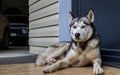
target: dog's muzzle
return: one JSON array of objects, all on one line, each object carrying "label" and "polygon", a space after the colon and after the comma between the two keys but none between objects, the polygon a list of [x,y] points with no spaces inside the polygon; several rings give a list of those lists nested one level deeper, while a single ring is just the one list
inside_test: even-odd
[{"label": "dog's muzzle", "polygon": [[80,33],[75,33],[76,40],[77,39],[79,39],[80,35]]}]

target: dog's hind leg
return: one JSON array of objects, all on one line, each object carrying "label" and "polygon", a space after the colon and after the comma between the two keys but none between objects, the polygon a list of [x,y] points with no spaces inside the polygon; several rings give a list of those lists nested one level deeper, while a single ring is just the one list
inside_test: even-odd
[{"label": "dog's hind leg", "polygon": [[55,48],[57,49],[56,52],[52,53],[49,57],[46,58],[47,63],[51,64],[56,62],[56,59],[54,59],[60,56],[65,54],[64,53],[67,49],[68,51],[68,49],[70,45],[70,43],[65,43],[67,44],[63,44],[63,46],[58,47],[60,48]]},{"label": "dog's hind leg", "polygon": [[52,46],[54,47],[48,47],[46,51],[46,52],[39,54],[36,60],[35,65],[37,66],[41,66],[47,64],[45,63],[51,64],[57,61],[56,60],[55,58],[59,56],[64,54],[64,53],[69,47],[70,43],[59,43],[54,46],[58,45],[57,46],[57,47]]},{"label": "dog's hind leg", "polygon": [[36,60],[35,63],[36,66],[41,66],[46,64],[47,62],[46,61],[47,55],[48,57],[51,53],[50,54],[50,50],[51,52],[56,48],[51,47],[47,48],[46,52],[42,53],[41,53],[38,55]]}]

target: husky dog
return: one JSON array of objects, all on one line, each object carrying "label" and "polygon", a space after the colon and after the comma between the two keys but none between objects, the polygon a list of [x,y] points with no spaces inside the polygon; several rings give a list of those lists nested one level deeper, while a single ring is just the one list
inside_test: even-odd
[{"label": "husky dog", "polygon": [[39,54],[35,63],[38,67],[39,66],[47,64],[51,64],[50,65],[44,68],[43,71],[43,72],[47,73],[59,70],[60,69],[70,67],[80,67],[85,66],[89,64],[93,64],[93,73],[96,74],[102,74],[104,72],[102,68],[101,67],[101,63],[102,63],[99,49],[100,45],[100,38],[93,24],[94,20],[94,14],[93,10],[89,10],[89,11],[86,17],[78,18],[74,18],[70,13],[70,33],[72,41],[70,42],[65,42],[57,43],[57,44],[50,47],[49,46],[45,53]]}]

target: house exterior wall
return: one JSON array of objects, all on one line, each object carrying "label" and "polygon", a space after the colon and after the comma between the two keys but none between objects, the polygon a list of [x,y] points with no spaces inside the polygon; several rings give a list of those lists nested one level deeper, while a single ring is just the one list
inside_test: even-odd
[{"label": "house exterior wall", "polygon": [[58,40],[59,29],[58,25],[59,13],[58,15],[59,9],[59,4],[58,0],[29,0],[29,41],[30,53],[34,53],[37,54],[41,52],[44,52],[46,48],[50,45],[57,43],[59,39]]}]

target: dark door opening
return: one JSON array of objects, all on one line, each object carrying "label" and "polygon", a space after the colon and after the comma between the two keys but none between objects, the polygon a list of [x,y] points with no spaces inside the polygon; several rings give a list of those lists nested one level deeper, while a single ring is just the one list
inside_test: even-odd
[{"label": "dark door opening", "polygon": [[[0,14],[7,18],[9,22],[9,27],[8,25],[9,29],[10,41],[8,49],[4,49],[4,50],[0,48],[0,60],[3,60],[5,57],[5,61],[6,61],[6,57],[7,58],[16,57],[28,56],[32,54],[29,53],[28,40],[28,32],[29,34],[28,27],[29,25],[28,16],[29,18],[28,13],[29,15],[28,8],[29,10],[28,6],[29,8],[28,4],[28,0],[0,0],[0,10],[2,13]],[[3,61],[0,61],[0,63],[4,63],[2,62],[6,63]],[[7,60],[7,61],[11,61],[9,60]],[[7,62],[7,64],[8,63],[10,62]]]}]

